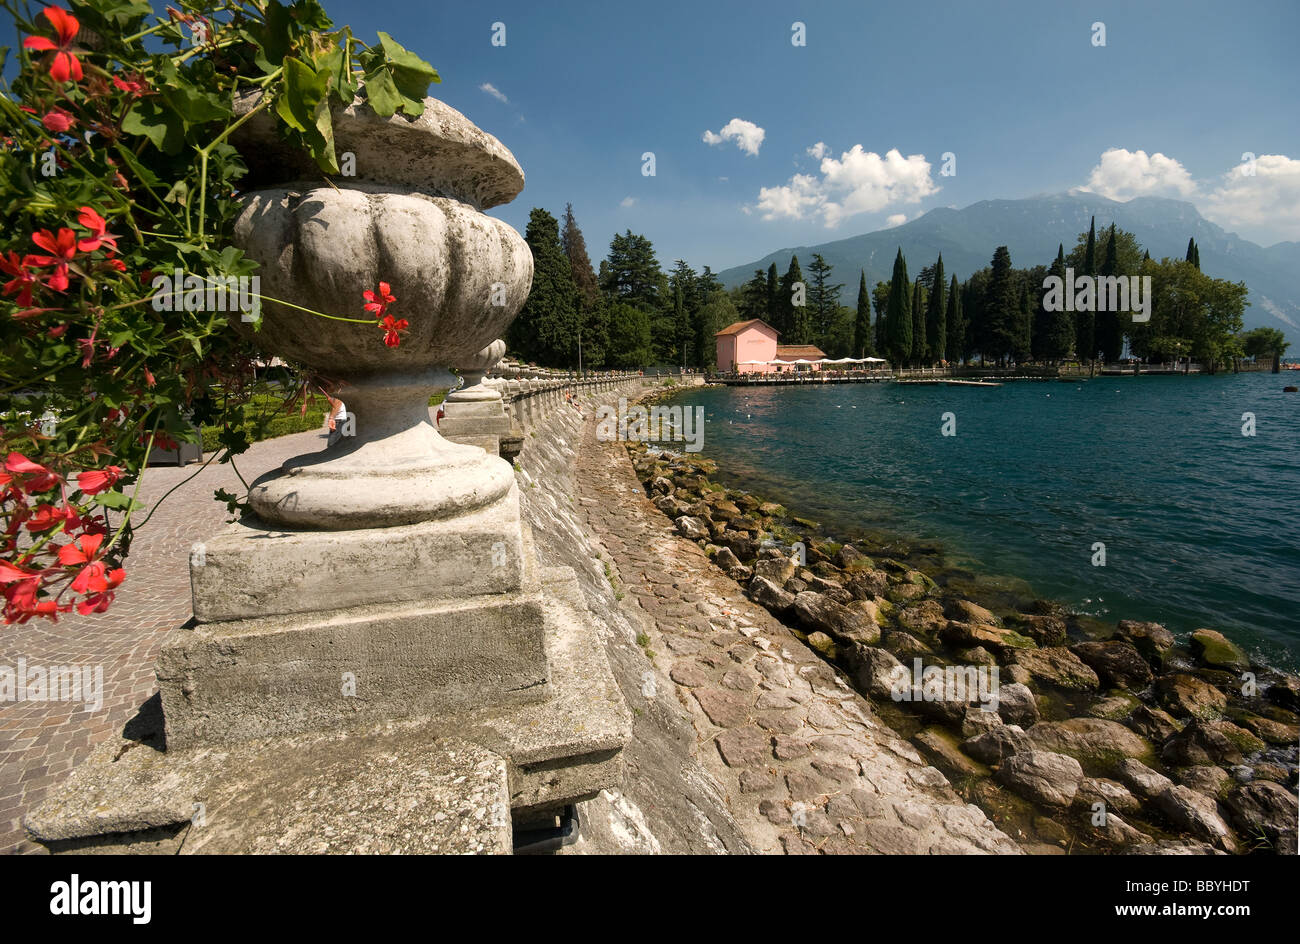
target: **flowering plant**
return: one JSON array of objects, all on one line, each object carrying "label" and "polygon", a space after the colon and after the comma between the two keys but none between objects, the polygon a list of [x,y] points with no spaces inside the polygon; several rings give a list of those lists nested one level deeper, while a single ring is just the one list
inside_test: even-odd
[{"label": "flowering plant", "polygon": [[[339,173],[330,109],[362,95],[380,116],[419,115],[435,70],[384,33],[373,47],[334,27],[317,0],[180,0],[157,15],[146,0],[70,0],[68,9],[0,0],[23,34],[17,77],[0,87],[0,467],[0,585],[5,623],[106,610],[124,577],[140,478],[151,449],[198,441],[198,425],[219,426],[222,462],[248,449],[242,408],[258,389],[256,347],[232,328],[225,305],[179,304],[194,288],[168,283],[170,273],[200,273],[209,284],[251,276],[257,266],[229,243],[245,166],[230,137],[251,115],[268,111],[284,139],[308,153],[326,175]],[[366,292],[364,322],[377,325],[387,346],[396,346],[408,322],[388,314],[396,300],[382,282],[378,293]],[[296,383],[278,388],[286,407],[305,410],[314,379],[298,370]],[[236,96],[260,92],[252,110],[235,111]],[[14,50],[0,48],[0,69]]]}]

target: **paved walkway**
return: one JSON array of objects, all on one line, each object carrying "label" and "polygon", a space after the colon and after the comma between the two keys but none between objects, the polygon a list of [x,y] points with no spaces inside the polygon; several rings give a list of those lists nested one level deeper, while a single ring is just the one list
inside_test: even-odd
[{"label": "paved walkway", "polygon": [[[21,657],[30,666],[102,666],[104,699],[99,711],[87,711],[82,705],[62,702],[0,702],[0,853],[44,852],[28,840],[20,822],[28,809],[40,802],[49,786],[87,756],[94,745],[116,734],[157,689],[153,668],[164,635],[191,617],[188,559],[190,546],[220,530],[228,516],[224,505],[213,498],[215,488],[244,493],[234,469],[214,462],[168,498],[156,515],[138,532],[125,566],[128,575],[108,613],[83,617],[73,612],[53,624],[35,619],[24,625],[0,626],[0,665],[16,667]],[[289,457],[322,447],[325,435],[309,431],[259,443],[236,462],[246,482],[275,467]],[[166,466],[148,468],[141,483],[140,498],[148,506],[201,467],[193,463],[185,468]]]}]

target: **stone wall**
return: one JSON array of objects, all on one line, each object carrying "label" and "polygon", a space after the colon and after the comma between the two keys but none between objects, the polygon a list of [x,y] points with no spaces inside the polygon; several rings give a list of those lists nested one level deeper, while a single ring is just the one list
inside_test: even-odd
[{"label": "stone wall", "polygon": [[532,526],[541,564],[574,567],[588,608],[602,628],[606,653],[634,720],[623,785],[582,806],[583,835],[570,852],[713,853],[924,853],[1019,852],[1018,846],[953,791],[945,777],[875,717],[873,708],[785,627],[752,602],[651,504],[637,480],[623,445],[595,440],[595,409],[646,393],[657,382],[633,378],[578,388],[577,405],[567,402],[563,385],[510,402],[524,428],[523,448],[516,462],[524,519]]},{"label": "stone wall", "polygon": [[[582,807],[582,839],[568,851],[655,853],[743,853],[752,851],[728,809],[718,784],[694,757],[694,735],[688,715],[668,692],[662,692],[649,711],[642,691],[649,662],[636,640],[646,630],[647,615],[630,598],[619,599],[607,572],[610,554],[584,527],[584,516],[575,475],[578,451],[598,403],[616,404],[620,396],[635,397],[643,391],[641,377],[580,382],[511,380],[502,392],[524,432],[524,445],[516,463],[524,518],[532,527],[541,566],[570,566],[576,571],[586,602],[602,631],[610,664],[629,704],[640,707],[634,713],[634,739],[623,751],[628,771],[622,791],[606,791]],[[578,396],[581,412],[565,400],[570,389]]]}]

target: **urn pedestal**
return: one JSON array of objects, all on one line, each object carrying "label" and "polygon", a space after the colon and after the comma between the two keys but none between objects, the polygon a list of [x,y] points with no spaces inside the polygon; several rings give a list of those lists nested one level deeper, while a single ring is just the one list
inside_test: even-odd
[{"label": "urn pedestal", "polygon": [[[541,818],[618,783],[631,722],[571,569],[538,567],[511,465],[486,450],[442,437],[427,404],[462,369],[467,388],[448,399],[448,413],[499,436],[511,430],[499,394],[478,381],[505,351],[498,338],[526,300],[532,276],[532,254],[517,232],[481,211],[515,197],[524,176],[507,149],[441,102],[429,98],[422,117],[381,119],[360,102],[334,112],[336,145],[356,153],[357,178],[327,183],[279,140],[265,113],[247,121],[234,141],[252,168],[235,241],[258,264],[264,300],[260,324],[234,323],[262,348],[337,382],[356,429],[322,450],[293,458],[251,484],[251,514],[196,547],[190,569],[195,619],[166,638],[157,665],[162,711],[143,711],[128,739],[155,749],[123,751],[119,741],[99,750],[27,818],[29,831],[53,850],[173,848],[210,852],[259,851],[276,835],[306,851],[446,851],[466,839],[443,830],[374,826],[385,839],[372,847],[353,827],[359,812],[402,793],[407,806],[471,817],[478,823],[474,851],[508,851],[511,820]],[[396,347],[386,345],[378,323],[362,319],[362,292],[379,288],[388,285],[389,315],[409,322]],[[451,765],[457,775],[394,781],[381,771],[417,769],[422,756]],[[313,819],[297,814],[304,790],[337,789],[341,798]],[[190,822],[196,803],[224,826],[205,833]],[[342,785],[319,773],[374,770]],[[480,804],[500,794],[486,820]]]}]

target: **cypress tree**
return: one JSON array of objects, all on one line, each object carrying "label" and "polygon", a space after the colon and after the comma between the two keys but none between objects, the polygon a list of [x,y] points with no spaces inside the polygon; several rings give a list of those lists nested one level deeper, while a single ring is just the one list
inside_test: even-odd
[{"label": "cypress tree", "polygon": [[955,273],[951,278],[948,289],[945,319],[946,327],[945,355],[950,364],[957,364],[963,359],[966,328],[965,320],[961,305],[961,292]]},{"label": "cypress tree", "polygon": [[991,270],[982,307],[985,320],[986,351],[981,346],[981,354],[987,353],[1001,359],[1012,353],[1016,346],[1021,312],[1018,281],[1012,267],[1008,246],[1000,246],[995,251],[991,264]]},{"label": "cypress tree", "polygon": [[913,330],[912,359],[914,366],[923,366],[927,356],[926,321],[926,290],[919,277],[913,287],[912,310]]},{"label": "cypress tree", "polygon": [[943,263],[941,253],[935,266],[927,309],[926,322],[927,344],[929,354],[932,360],[945,359],[947,344],[947,308],[945,291],[947,287],[945,280]]},{"label": "cypress tree", "polygon": [[[1055,361],[1067,357],[1075,342],[1075,327],[1073,313],[1065,310],[1063,303],[1058,311],[1047,311],[1045,304],[1047,289],[1040,289],[1032,349],[1035,358],[1046,361]],[[1058,245],[1058,255],[1049,269],[1049,274],[1064,280],[1066,264],[1063,245]]]},{"label": "cypress tree", "polygon": [[886,341],[889,358],[896,367],[904,365],[911,356],[913,340],[912,336],[911,285],[907,273],[906,263],[899,247],[897,252],[891,280],[886,313]]},{"label": "cypress tree", "polygon": [[[1080,359],[1091,361],[1095,358],[1097,349],[1095,331],[1095,303],[1092,310],[1076,312],[1076,351]],[[1096,277],[1095,216],[1091,223],[1085,251],[1084,276]],[[1073,286],[1067,286],[1067,291],[1073,291]]]},{"label": "cypress tree", "polygon": [[767,274],[766,293],[766,310],[763,316],[767,323],[774,326],[774,320],[777,316],[777,311],[779,300],[779,277],[775,261],[769,267]]},{"label": "cypress tree", "polygon": [[[1097,312],[1097,346],[1101,349],[1103,361],[1112,363],[1118,361],[1122,353],[1123,345],[1123,333],[1121,323],[1121,313],[1113,311]],[[1105,258],[1100,274],[1104,276],[1119,276],[1118,241],[1116,237],[1116,225],[1112,223],[1110,237],[1107,244]]]},{"label": "cypress tree", "polygon": [[[794,293],[796,284],[804,282],[797,256],[792,256],[790,265],[785,275],[781,278],[776,310],[777,322],[773,324],[785,343],[795,343],[790,340],[794,335],[795,327],[795,318]],[[806,306],[806,286],[804,302]]]},{"label": "cypress tree", "polygon": [[857,300],[853,339],[853,349],[857,357],[873,356],[875,351],[875,341],[872,320],[872,300],[867,288],[864,270],[860,270],[860,282]]},{"label": "cypress tree", "polygon": [[1195,256],[1195,242],[1193,237],[1189,237],[1185,258],[1185,261],[1190,262],[1194,262]]},{"label": "cypress tree", "polygon": [[878,281],[872,291],[872,303],[875,314],[874,334],[875,346],[876,351],[882,356],[888,356],[888,343],[886,330],[888,302],[890,293],[890,283]]},{"label": "cypress tree", "polygon": [[544,209],[533,208],[524,237],[534,257],[534,276],[528,299],[508,331],[507,342],[524,359],[551,366],[569,366],[576,363],[578,319],[578,290],[574,282],[569,261],[561,244],[558,221]]}]

